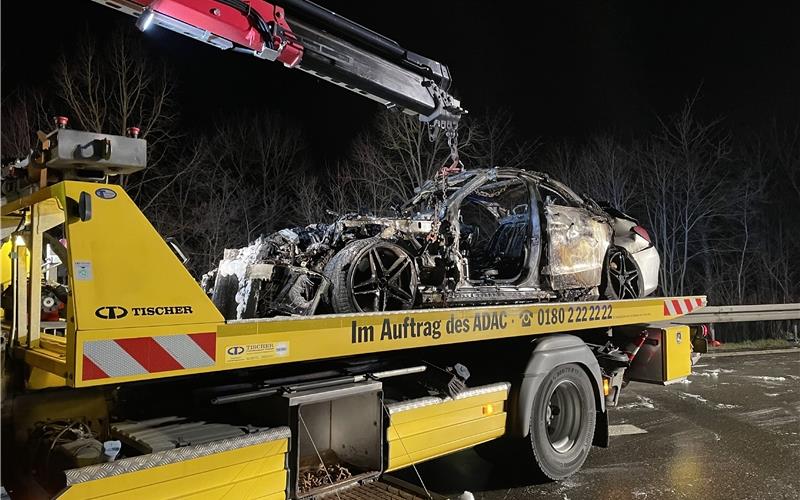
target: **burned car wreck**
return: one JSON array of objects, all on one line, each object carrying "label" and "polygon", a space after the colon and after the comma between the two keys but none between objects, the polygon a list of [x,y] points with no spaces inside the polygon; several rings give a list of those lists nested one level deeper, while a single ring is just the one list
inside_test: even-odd
[{"label": "burned car wreck", "polygon": [[427,181],[396,215],[386,217],[352,214],[342,216],[332,224],[313,224],[303,228],[286,229],[261,237],[245,248],[226,250],[220,265],[204,277],[204,286],[226,319],[258,318],[279,315],[309,315],[327,312],[344,313],[525,302],[639,298],[651,294],[658,285],[659,256],[647,233],[633,218],[580,196],[545,174],[516,169],[493,168],[464,171]]}]

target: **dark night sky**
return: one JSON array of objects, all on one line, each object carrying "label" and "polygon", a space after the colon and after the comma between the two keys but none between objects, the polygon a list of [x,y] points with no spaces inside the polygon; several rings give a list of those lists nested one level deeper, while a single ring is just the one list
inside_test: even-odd
[{"label": "dark night sky", "polygon": [[[784,3],[689,2],[632,0],[613,2],[507,2],[505,8],[494,3],[467,1],[348,2],[343,0],[319,0],[321,4],[398,41],[401,45],[449,65],[463,105],[474,112],[496,107],[512,109],[523,136],[582,138],[601,130],[633,135],[654,125],[656,114],[673,114],[702,83],[700,112],[707,117],[724,117],[730,126],[738,131],[763,126],[775,115],[795,119],[800,115],[800,12]],[[335,155],[343,152],[354,134],[367,127],[378,105],[300,72],[238,54],[226,53],[156,28],[142,35],[153,54],[161,56],[176,70],[184,119],[192,125],[243,109],[277,109],[303,125],[315,145],[327,148]],[[51,77],[49,66],[61,50],[70,48],[86,24],[101,37],[122,24],[134,20],[86,0],[38,2],[16,0],[2,2],[2,88],[4,95],[19,85],[42,85]]]}]

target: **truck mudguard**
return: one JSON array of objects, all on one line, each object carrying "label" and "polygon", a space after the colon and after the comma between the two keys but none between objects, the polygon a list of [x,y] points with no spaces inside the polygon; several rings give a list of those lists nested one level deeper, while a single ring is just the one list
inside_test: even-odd
[{"label": "truck mudguard", "polygon": [[[521,380],[516,384],[512,393],[509,415],[508,435],[512,437],[524,437],[529,435],[532,406],[533,399],[544,377],[557,366],[572,363],[577,364],[583,368],[595,388],[596,398],[595,402],[598,414],[605,414],[605,403],[601,371],[597,360],[583,340],[575,336],[566,334],[557,334],[534,340],[534,349],[523,371]],[[599,415],[598,426],[602,427],[604,422],[607,427],[607,420],[603,415]]]}]

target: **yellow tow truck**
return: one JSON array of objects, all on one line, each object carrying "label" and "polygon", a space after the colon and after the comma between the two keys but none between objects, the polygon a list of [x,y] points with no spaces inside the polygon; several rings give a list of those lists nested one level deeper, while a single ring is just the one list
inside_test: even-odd
[{"label": "yellow tow truck", "polygon": [[[386,478],[386,473],[478,445],[510,446],[524,442],[531,473],[556,480],[575,474],[593,445],[608,446],[608,412],[628,379],[665,384],[689,376],[693,356],[704,350],[704,340],[673,320],[707,304],[705,296],[525,303],[505,305],[227,320],[183,265],[179,250],[162,238],[123,189],[108,180],[146,167],[146,144],[133,129],[126,137],[66,129],[64,119],[52,133],[43,135],[28,163],[12,170],[5,181],[18,184],[2,204],[2,295],[3,397],[2,484],[14,498],[309,498],[330,495],[346,498],[426,497]],[[447,92],[450,76],[445,66],[404,50],[394,42],[304,0],[256,2],[181,0],[100,2],[137,17],[142,30],[152,24],[177,31],[224,49],[236,48],[304,70],[421,117],[451,137],[463,109]]]},{"label": "yellow tow truck", "polygon": [[[141,139],[58,129],[49,135],[39,184],[29,185],[29,193],[2,205],[3,260],[11,274],[3,292],[4,383],[3,392],[5,484],[15,490],[69,498],[182,497],[213,498],[312,498],[355,483],[373,488],[384,473],[500,438],[531,440],[531,470],[558,480],[578,470],[592,444],[608,444],[607,406],[616,402],[624,378],[666,383],[689,375],[693,348],[688,327],[669,323],[706,302],[703,296],[528,304],[226,321],[169,246],[119,185],[72,180],[80,175],[121,172],[143,158],[145,146]],[[93,159],[76,170],[68,157],[80,143]],[[45,180],[55,171],[67,178],[51,184]]]}]

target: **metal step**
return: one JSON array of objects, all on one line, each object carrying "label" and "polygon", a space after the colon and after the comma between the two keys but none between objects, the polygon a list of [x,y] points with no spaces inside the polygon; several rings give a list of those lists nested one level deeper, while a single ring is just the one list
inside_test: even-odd
[{"label": "metal step", "polygon": [[385,476],[377,480],[361,484],[356,484],[326,495],[319,498],[337,498],[337,500],[446,500],[446,497],[430,492],[426,493],[423,489],[411,484],[390,476]]}]

